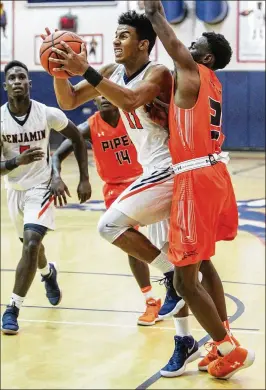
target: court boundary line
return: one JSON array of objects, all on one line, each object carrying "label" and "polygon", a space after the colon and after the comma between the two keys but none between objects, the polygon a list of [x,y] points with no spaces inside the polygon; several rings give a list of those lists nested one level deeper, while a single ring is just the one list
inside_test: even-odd
[{"label": "court boundary line", "polygon": [[[234,322],[240,317],[241,317],[245,310],[245,306],[243,302],[236,297],[230,294],[226,293],[225,292],[225,296],[226,296],[232,300],[236,305],[236,311],[233,315],[229,320],[230,324]],[[152,385],[160,379],[163,378],[160,373],[160,370],[154,374],[142,383],[135,389],[138,390],[145,390],[149,388]],[[211,338],[208,334],[202,338],[198,341],[199,347],[200,347],[211,339]]]},{"label": "court boundary line", "polygon": [[[130,328],[137,329],[142,327],[136,324],[132,325],[128,324],[124,325],[117,323],[112,324],[108,323],[80,321],[65,321],[34,319],[26,319],[20,318],[19,321],[22,322],[36,323],[53,324],[63,325],[86,326],[97,327]],[[243,328],[236,328],[232,327],[231,330],[234,330],[234,333],[251,334],[259,334],[264,335],[265,333],[259,329]],[[165,330],[174,331],[176,328],[172,327],[148,326],[142,328],[153,330]],[[203,332],[205,333],[205,330],[201,328],[191,328],[192,331]]]},{"label": "court boundary line", "polygon": [[[61,274],[73,274],[92,275],[105,276],[109,276],[128,277],[133,278],[135,277],[131,274],[110,273],[97,272],[87,271],[63,271],[59,270],[58,273]],[[222,283],[242,284],[245,285],[263,286],[265,287],[266,285],[262,283],[240,282],[238,281],[231,281],[223,280]],[[150,276],[151,280],[155,282],[156,282],[162,279],[162,277],[160,276]],[[1,268],[1,272],[14,272],[17,270],[13,269]]]}]

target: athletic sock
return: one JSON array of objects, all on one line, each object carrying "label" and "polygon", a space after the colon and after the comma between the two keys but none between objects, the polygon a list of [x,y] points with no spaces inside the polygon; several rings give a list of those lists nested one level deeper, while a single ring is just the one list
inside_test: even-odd
[{"label": "athletic sock", "polygon": [[187,316],[185,317],[173,317],[176,331],[176,335],[179,336],[183,337],[186,336],[190,336],[191,334],[189,327],[189,317]]},{"label": "athletic sock", "polygon": [[20,309],[23,303],[25,297],[22,297],[17,295],[13,293],[12,293],[10,301],[10,303],[11,307],[14,303],[15,305],[18,309]]},{"label": "athletic sock", "polygon": [[173,271],[173,266],[168,259],[167,255],[165,253],[161,252],[150,264],[159,270],[164,274],[168,272]]},{"label": "athletic sock", "polygon": [[219,351],[222,356],[224,356],[228,354],[236,348],[236,346],[228,334],[226,334],[225,338],[221,341],[219,342],[215,342]]},{"label": "athletic sock", "polygon": [[39,270],[42,276],[46,276],[50,274],[50,267],[48,262],[44,268],[39,268]]},{"label": "athletic sock", "polygon": [[144,296],[145,300],[146,301],[151,298],[154,298],[155,299],[152,288],[152,286],[148,286],[144,288],[141,288],[141,290]]}]

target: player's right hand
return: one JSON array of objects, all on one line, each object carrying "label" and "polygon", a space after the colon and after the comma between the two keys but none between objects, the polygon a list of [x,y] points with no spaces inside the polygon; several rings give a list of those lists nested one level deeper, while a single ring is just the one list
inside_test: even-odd
[{"label": "player's right hand", "polygon": [[67,194],[70,198],[71,196],[68,188],[64,182],[61,178],[62,177],[52,177],[51,184],[51,195],[55,196],[54,197],[54,203],[57,208],[59,202],[59,205],[61,207],[67,204],[67,200],[66,196]]},{"label": "player's right hand", "polygon": [[34,162],[42,160],[44,158],[45,154],[42,148],[38,147],[34,147],[26,150],[16,157],[16,163],[18,166],[23,165],[27,165]]},{"label": "player's right hand", "polygon": [[[41,37],[44,41],[47,37],[47,36],[51,35],[51,32],[49,28],[47,27],[45,28],[46,34],[41,34]],[[56,32],[60,30],[56,29],[54,31]]]}]

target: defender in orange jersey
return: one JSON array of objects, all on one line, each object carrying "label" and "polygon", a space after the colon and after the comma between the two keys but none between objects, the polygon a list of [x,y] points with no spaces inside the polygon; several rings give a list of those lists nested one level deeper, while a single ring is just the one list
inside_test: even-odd
[{"label": "defender in orange jersey", "polygon": [[[118,109],[103,97],[99,97],[94,100],[99,110],[86,121],[80,125],[78,127],[84,138],[90,142],[93,146],[94,157],[98,174],[105,183],[103,189],[103,194],[107,210],[111,205],[124,190],[142,174],[142,168],[137,159],[137,152],[124,126]],[[154,325],[159,319],[158,314],[160,310],[167,311],[167,307],[161,306],[161,300],[155,298],[151,285],[150,280],[149,268],[147,264],[129,255],[129,264],[132,272],[143,294],[146,301],[146,312],[138,318],[138,325]],[[149,239],[160,247],[163,247],[168,238],[168,221],[162,221],[148,227],[148,231]],[[73,151],[72,143],[65,140],[53,155],[53,168],[59,172],[61,168],[61,162]]]},{"label": "defender in orange jersey", "polygon": [[[233,240],[237,234],[238,220],[237,205],[230,177],[226,167],[228,160],[227,153],[220,152],[224,137],[221,130],[222,108],[222,87],[214,72],[225,67],[230,61],[232,53],[231,47],[223,35],[212,32],[204,33],[188,50],[178,38],[166,20],[161,2],[145,0],[145,11],[161,41],[174,62],[175,68],[174,82],[169,111],[170,140],[169,144],[175,175],[174,191],[171,214],[169,257],[175,265],[175,287],[189,306],[198,321],[213,339],[213,348],[204,360],[199,363],[199,370],[207,370],[213,377],[225,379],[229,378],[237,371],[251,365],[255,357],[253,352],[241,347],[228,331],[228,325],[224,295],[221,281],[210,259],[215,253],[215,245],[218,240]],[[180,348],[180,342],[186,345],[186,342],[177,340],[175,351],[167,366],[161,372],[167,376],[179,375],[180,361],[189,361],[191,347],[187,349]],[[197,276],[201,262],[205,269],[202,286],[199,282]]]}]

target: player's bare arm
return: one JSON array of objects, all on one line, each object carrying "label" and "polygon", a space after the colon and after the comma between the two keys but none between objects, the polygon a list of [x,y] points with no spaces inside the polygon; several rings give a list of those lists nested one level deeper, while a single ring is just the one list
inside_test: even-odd
[{"label": "player's bare arm", "polygon": [[5,175],[17,168],[21,165],[27,165],[32,163],[43,159],[45,154],[41,147],[34,147],[33,148],[26,150],[22,153],[12,159],[4,161],[1,161],[1,176]]},{"label": "player's bare arm", "polygon": [[[54,78],[54,88],[58,104],[62,110],[72,110],[89,101],[100,95],[98,91],[84,80],[80,82],[75,85],[72,85],[69,80],[63,79]],[[110,64],[103,67],[98,72],[105,77],[109,78],[112,73],[113,73],[117,66],[116,64]]]},{"label": "player's bare arm", "polygon": [[[98,95],[102,95],[111,102],[111,103],[125,111],[130,112],[143,105],[149,103],[158,96],[166,94],[165,75],[169,73],[168,77],[170,82],[170,73],[165,66],[154,66],[147,74],[144,81],[139,84],[135,90],[130,90],[114,83],[92,68],[88,63],[85,53],[76,54],[66,43],[62,42],[67,52],[67,54],[55,48],[53,50],[63,58],[61,59],[50,58],[49,61],[62,64],[61,70],[66,70],[76,75],[83,75],[86,80],[88,85],[98,92]],[[84,85],[84,81],[81,81],[82,85]]]},{"label": "player's bare arm", "polygon": [[[181,107],[186,108],[190,108],[195,104],[198,94],[200,86],[200,79],[197,65],[187,47],[177,38],[175,33],[170,25],[167,21],[162,10],[162,6],[161,1],[144,0],[145,8],[145,12],[159,38],[163,44],[166,50],[173,60],[177,71],[176,74],[176,103]],[[186,100],[186,105],[191,107],[183,107],[183,100],[184,96]]]},{"label": "player's bare arm", "polygon": [[[78,196],[80,203],[84,203],[90,198],[91,194],[91,187],[89,181],[88,167],[87,158],[87,150],[85,142],[81,134],[78,130],[76,126],[69,120],[68,124],[60,133],[67,137],[72,142],[74,153],[78,163],[80,174],[80,181],[77,190]],[[61,206],[62,198],[66,203],[66,199],[63,188],[63,183],[60,175],[60,171],[56,170],[53,166],[52,187],[52,192],[55,197],[55,202],[57,197]]]},{"label": "player's bare arm", "polygon": [[[61,165],[62,161],[66,159],[73,151],[74,150],[72,141],[68,139],[65,139],[57,149],[53,155],[52,160],[52,169],[60,175],[61,169]],[[89,121],[85,121],[77,127],[84,139],[92,143],[90,129],[88,122]]]},{"label": "player's bare arm", "polygon": [[[82,81],[77,84],[73,86],[69,80],[63,79],[54,78],[54,88],[58,104],[62,110],[70,110],[74,109],[100,95],[92,86],[85,81]],[[108,78],[113,72],[117,66],[117,64],[109,64],[102,67],[99,71],[100,74]],[[72,58],[73,53],[66,53],[58,49],[54,48],[54,51],[66,60],[71,64]],[[81,53],[77,55],[84,61],[86,60],[86,54],[85,45],[83,45]],[[43,40],[49,35],[51,34],[50,29],[46,28],[46,34],[42,34],[41,36]],[[63,46],[67,45],[62,41]]]},{"label": "player's bare arm", "polygon": [[116,106],[128,112],[134,111],[138,108],[151,102],[156,98],[158,98],[164,102],[169,103],[171,90],[172,80],[170,72],[165,66],[159,65],[158,66],[150,67],[145,76],[143,81],[139,82],[135,89],[130,90],[130,89],[120,86],[105,78],[98,84],[96,88],[99,92]]}]

